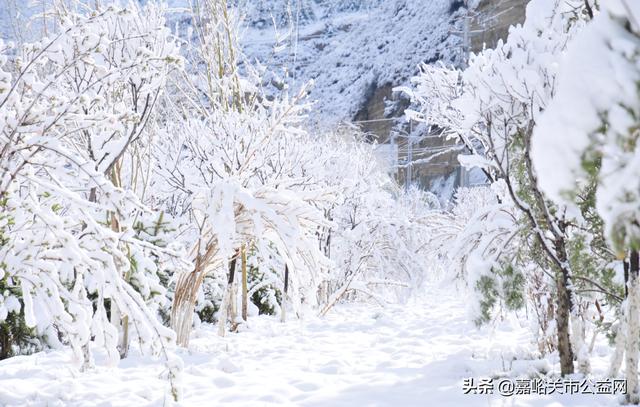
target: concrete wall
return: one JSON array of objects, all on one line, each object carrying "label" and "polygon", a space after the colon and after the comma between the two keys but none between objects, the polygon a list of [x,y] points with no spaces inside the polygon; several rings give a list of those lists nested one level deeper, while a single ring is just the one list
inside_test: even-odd
[{"label": "concrete wall", "polygon": [[495,47],[499,39],[507,39],[509,27],[523,22],[525,18],[525,14],[526,6],[529,0],[481,0],[476,8],[474,16],[471,21],[471,34],[470,38],[471,46],[471,51],[476,53],[482,51],[483,47],[490,48]]}]

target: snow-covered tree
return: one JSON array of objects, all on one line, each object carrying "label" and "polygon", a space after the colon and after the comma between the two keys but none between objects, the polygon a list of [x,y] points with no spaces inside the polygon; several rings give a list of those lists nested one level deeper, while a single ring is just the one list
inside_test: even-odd
[{"label": "snow-covered tree", "polygon": [[407,297],[408,289],[418,287],[428,271],[423,256],[427,231],[421,219],[425,211],[433,210],[436,200],[425,193],[413,190],[407,194],[400,193],[391,179],[374,157],[371,147],[355,142],[348,144],[338,143],[331,147],[344,158],[334,164],[331,169],[340,179],[333,186],[338,196],[329,211],[333,226],[331,230],[330,260],[333,266],[331,275],[321,293],[325,303],[321,311],[323,315],[338,301],[346,296],[371,298],[383,303],[389,300],[391,294],[394,301]]},{"label": "snow-covered tree", "polygon": [[[574,239],[582,226],[574,213],[569,213],[566,206],[558,205],[549,200],[538,186],[536,169],[532,166],[531,141],[538,117],[554,94],[557,74],[555,67],[565,51],[567,42],[583,27],[590,11],[583,2],[563,2],[552,0],[533,0],[527,7],[527,18],[523,25],[511,28],[507,41],[498,43],[497,47],[471,57],[468,68],[459,74],[442,68],[427,67],[422,75],[416,79],[417,85],[414,96],[424,107],[422,112],[408,112],[414,118],[421,119],[445,129],[446,136],[457,138],[469,152],[459,158],[462,166],[482,168],[489,181],[503,183],[510,205],[511,220],[502,224],[507,230],[495,231],[504,236],[517,235],[528,253],[522,253],[522,245],[518,251],[526,264],[521,264],[521,271],[529,270],[529,264],[541,271],[552,270],[550,288],[554,291],[557,346],[560,354],[562,374],[573,373],[574,352],[582,362],[586,358],[583,341],[578,338],[571,340],[570,313],[574,324],[579,327],[581,318],[577,312],[574,277],[592,290],[604,291],[597,281],[573,269],[572,259],[576,258]],[[487,268],[490,272],[507,271],[518,264],[513,262],[516,252],[490,251],[481,252]],[[493,257],[496,252],[509,262],[500,265],[499,259]],[[506,203],[505,197],[497,196],[500,204]],[[491,286],[485,286],[484,292],[492,292]],[[492,232],[484,231],[490,242]],[[500,213],[495,212],[484,222]],[[473,226],[468,232],[474,234]],[[580,365],[587,368],[586,362]]]},{"label": "snow-covered tree", "polygon": [[[9,287],[0,304],[0,315],[6,318],[8,312],[22,313],[26,325],[34,328],[52,346],[60,345],[59,338],[73,348],[78,359],[86,365],[91,363],[89,342],[105,347],[112,361],[118,359],[119,331],[108,319],[107,304],[118,308],[127,318],[140,345],[163,351],[174,334],[162,326],[144,300],[158,284],[144,275],[132,273],[137,254],[153,252],[174,255],[169,251],[137,237],[135,217],[149,212],[132,191],[114,180],[111,172],[130,144],[138,137],[152,106],[147,103],[162,87],[162,79],[170,65],[174,63],[161,12],[153,6],[142,8],[131,5],[126,7],[59,9],[56,31],[50,37],[15,48],[8,44],[2,44],[0,107],[0,194],[2,198],[2,234],[7,239],[0,249],[3,286]],[[125,277],[135,278],[138,291]]]},{"label": "snow-covered tree", "polygon": [[220,274],[227,282],[218,317],[221,335],[225,332],[228,308],[234,309],[235,269],[243,252],[252,247],[256,247],[264,260],[272,258],[266,252],[274,248],[281,260],[290,269],[290,294],[305,299],[307,303],[316,296],[304,291],[313,287],[317,275],[323,268],[314,233],[324,222],[323,215],[310,202],[321,198],[322,192],[297,188],[299,174],[293,172],[299,164],[294,148],[303,133],[299,128],[306,105],[299,102],[305,93],[304,89],[292,99],[285,93],[279,99],[267,101],[251,76],[244,77],[239,73],[238,62],[242,57],[237,41],[238,21],[224,1],[204,1],[192,13],[196,29],[194,42],[187,42],[189,67],[178,79],[183,81],[176,101],[167,101],[167,110],[177,120],[165,123],[165,143],[157,150],[159,179],[165,180],[166,197],[172,202],[179,200],[189,224],[187,243],[191,246],[193,270],[178,275],[172,309],[172,327],[177,331],[179,344],[188,344],[194,309],[201,285],[208,274]]},{"label": "snow-covered tree", "polygon": [[[601,2],[601,9],[587,26],[570,42],[566,56],[561,63],[556,94],[541,118],[535,132],[534,143],[534,162],[541,175],[540,184],[544,190],[560,202],[575,202],[585,184],[594,183],[596,212],[603,218],[605,235],[619,259],[628,259],[628,293],[625,310],[625,332],[619,331],[618,347],[624,346],[626,357],[626,374],[629,388],[628,401],[638,404],[638,352],[640,332],[639,310],[640,296],[638,285],[640,238],[638,223],[640,212],[640,196],[638,190],[638,154],[637,141],[639,133],[640,95],[637,88],[640,81],[640,7],[636,2],[624,0]],[[621,354],[618,349],[611,374],[616,374],[619,367]]]}]

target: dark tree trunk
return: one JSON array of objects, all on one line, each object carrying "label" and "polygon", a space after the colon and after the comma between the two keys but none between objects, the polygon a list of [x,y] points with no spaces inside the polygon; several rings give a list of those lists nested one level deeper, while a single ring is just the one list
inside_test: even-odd
[{"label": "dark tree trunk", "polygon": [[[557,335],[557,343],[561,367],[561,375],[574,374],[574,357],[570,337],[570,332],[569,325],[572,302],[569,271],[565,268],[561,268],[556,274],[557,302],[556,313]],[[558,258],[563,265],[567,262],[566,253],[563,239],[557,239],[555,243],[555,247]]]},{"label": "dark tree trunk", "polygon": [[571,345],[569,331],[569,320],[571,304],[566,279],[564,273],[558,275],[557,281],[558,295],[557,299],[556,316],[557,332],[558,348],[561,366],[561,375],[566,375],[574,373],[573,352]]},{"label": "dark tree trunk", "polygon": [[4,322],[8,324],[5,326],[0,326],[0,360],[6,359],[11,356],[11,329],[8,320]]},{"label": "dark tree trunk", "polygon": [[235,272],[237,256],[237,251],[236,254],[232,259],[229,264],[229,270],[228,283],[229,285],[233,284],[235,277]]},{"label": "dark tree trunk", "polygon": [[627,267],[628,271],[628,276],[629,280],[633,281],[634,279],[638,278],[639,274],[640,266],[640,256],[638,250],[632,250],[630,253],[629,263]]},{"label": "dark tree trunk", "polygon": [[626,400],[628,404],[640,404],[640,398],[638,392],[638,368],[640,340],[640,330],[638,316],[640,309],[640,295],[638,282],[640,267],[640,256],[638,250],[631,250],[629,256],[629,280],[627,284],[628,290],[626,317],[627,330],[626,337],[626,358],[625,362],[626,368],[627,389]]},{"label": "dark tree trunk", "polygon": [[281,322],[285,322],[286,318],[287,296],[289,284],[289,269],[287,264],[285,262],[284,279],[284,287],[283,292],[281,298]]},{"label": "dark tree trunk", "polygon": [[289,265],[285,264],[285,268],[284,283],[284,294],[286,295],[288,291],[289,279],[289,271],[288,266]]},{"label": "dark tree trunk", "polygon": [[248,280],[247,263],[247,259],[246,246],[243,245],[241,255],[242,265],[241,263],[242,275],[242,308],[241,312],[243,320],[247,322],[248,316]]},{"label": "dark tree trunk", "polygon": [[628,263],[630,262],[625,259],[623,262],[624,278],[624,283],[625,281],[624,288],[624,294],[625,300],[628,296],[628,292],[629,274],[629,270],[630,264]]}]

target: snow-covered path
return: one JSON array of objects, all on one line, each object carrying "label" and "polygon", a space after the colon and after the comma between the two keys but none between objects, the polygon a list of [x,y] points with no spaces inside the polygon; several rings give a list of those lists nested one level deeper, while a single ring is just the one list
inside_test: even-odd
[{"label": "snow-covered path", "polygon": [[[465,370],[457,360],[469,354],[475,335],[468,336],[459,328],[465,324],[460,305],[448,298],[439,297],[423,304],[415,304],[407,309],[398,306],[379,311],[367,306],[353,304],[336,309],[323,320],[288,324],[283,333],[281,325],[263,325],[249,333],[245,333],[229,339],[229,365],[242,366],[243,370],[226,377],[225,384],[230,387],[250,389],[245,393],[238,391],[224,391],[212,397],[219,402],[240,402],[246,405],[258,405],[262,402],[307,406],[351,406],[374,405],[397,406],[423,406],[428,400],[436,405],[461,405],[450,397],[456,394],[462,395],[458,373]],[[213,367],[209,362],[199,363],[197,357],[189,361],[196,364],[195,370],[200,374]],[[207,353],[215,349],[206,345],[209,341],[208,336],[193,343],[196,347]],[[185,394],[187,401],[192,399],[198,404],[212,399],[194,394]],[[451,305],[450,318],[443,318],[443,314]],[[267,329],[270,336],[262,335]]]},{"label": "snow-covered path", "polygon": [[[395,306],[382,309],[361,304],[343,305],[333,310],[326,318],[280,323],[273,318],[261,317],[252,319],[250,330],[218,338],[213,327],[202,328],[193,340],[189,351],[180,351],[185,364],[181,374],[182,395],[180,406],[261,406],[265,405],[312,406],[541,406],[579,405],[590,406],[612,403],[611,397],[577,396],[522,396],[506,398],[482,395],[465,395],[461,389],[464,377],[488,377],[506,369],[523,376],[536,369],[554,369],[544,362],[521,360],[512,363],[512,355],[524,360],[531,347],[526,329],[504,323],[505,329],[476,331],[464,313],[464,298],[447,290],[432,288],[423,301],[413,303],[406,307]],[[0,406],[153,406],[165,404],[167,385],[161,378],[163,369],[161,363],[146,357],[130,357],[114,369],[102,367],[82,375],[68,365],[68,352],[50,352],[0,361]]]}]

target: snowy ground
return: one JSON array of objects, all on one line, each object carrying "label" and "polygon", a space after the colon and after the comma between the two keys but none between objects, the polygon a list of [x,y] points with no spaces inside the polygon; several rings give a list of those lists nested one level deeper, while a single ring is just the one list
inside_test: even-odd
[{"label": "snowy ground", "polygon": [[[189,406],[423,406],[583,406],[616,405],[615,397],[586,395],[501,397],[496,395],[465,395],[462,390],[463,378],[501,376],[507,371],[514,375],[527,378],[539,370],[557,371],[557,365],[546,361],[526,360],[532,346],[526,329],[513,322],[500,324],[502,328],[477,330],[465,318],[464,298],[441,288],[429,288],[424,299],[405,308],[397,306],[382,309],[355,303],[338,307],[324,319],[310,319],[282,324],[272,318],[253,318],[250,330],[220,338],[211,327],[199,330],[188,351],[182,351],[184,366],[181,374],[182,398],[180,405]],[[0,406],[158,406],[164,404],[167,385],[160,377],[164,369],[159,362],[143,357],[132,357],[121,362],[118,368],[100,368],[82,375],[69,366],[70,353],[55,351],[13,358],[0,362]],[[595,356],[593,360],[596,373],[605,369],[607,358]]]}]

